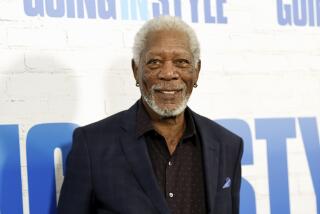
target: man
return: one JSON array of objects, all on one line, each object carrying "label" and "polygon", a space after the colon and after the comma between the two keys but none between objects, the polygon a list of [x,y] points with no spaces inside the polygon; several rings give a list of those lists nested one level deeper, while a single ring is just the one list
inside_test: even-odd
[{"label": "man", "polygon": [[200,49],[195,33],[189,26],[178,18],[170,17],[161,17],[149,21],[140,29],[136,36],[133,51],[132,67],[136,85],[140,88],[141,99],[128,110],[118,113],[103,120],[75,130],[74,135],[72,149],[68,157],[66,174],[61,191],[58,208],[58,213],[63,214],[115,213],[126,214],[190,214],[202,214],[206,213],[215,214],[239,214],[239,194],[241,173],[242,139],[212,121],[193,112],[186,105],[194,86],[196,87],[201,64],[199,57]]}]

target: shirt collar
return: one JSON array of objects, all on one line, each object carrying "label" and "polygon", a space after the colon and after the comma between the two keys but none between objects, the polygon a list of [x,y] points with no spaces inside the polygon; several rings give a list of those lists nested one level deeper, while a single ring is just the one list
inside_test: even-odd
[{"label": "shirt collar", "polygon": [[[136,134],[136,138],[140,137],[150,131],[155,131],[154,127],[153,127],[151,119],[141,99],[140,99],[138,103],[137,119]],[[192,116],[191,110],[187,107],[185,110],[184,115],[185,113],[186,126],[182,139],[185,139],[191,137],[196,134],[196,129],[193,117]]]},{"label": "shirt collar", "polygon": [[144,104],[143,105],[141,98],[138,103],[137,119],[137,123],[136,130],[137,137],[139,137],[152,130],[154,130],[154,128],[152,124],[151,119],[146,110]]}]

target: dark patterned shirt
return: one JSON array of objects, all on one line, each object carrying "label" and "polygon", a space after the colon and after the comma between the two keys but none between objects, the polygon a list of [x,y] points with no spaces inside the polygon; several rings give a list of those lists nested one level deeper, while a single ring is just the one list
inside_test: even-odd
[{"label": "dark patterned shirt", "polygon": [[140,101],[137,120],[137,137],[144,137],[146,141],[150,158],[152,163],[154,172],[161,190],[167,202],[172,214],[202,214],[206,213],[205,179],[204,177],[201,144],[196,129],[191,112],[188,108],[185,111],[185,115],[186,127],[184,133],[173,154],[171,155],[166,144],[165,138],[155,131],[150,118],[142,102]]}]

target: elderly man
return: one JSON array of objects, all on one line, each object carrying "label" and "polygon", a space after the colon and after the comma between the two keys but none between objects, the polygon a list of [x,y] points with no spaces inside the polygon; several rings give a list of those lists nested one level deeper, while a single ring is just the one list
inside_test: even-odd
[{"label": "elderly man", "polygon": [[199,58],[200,48],[194,31],[185,23],[178,18],[170,17],[161,17],[149,21],[142,27],[136,35],[133,51],[132,69],[136,83],[141,93],[141,99],[128,110],[118,113],[103,120],[75,130],[72,148],[68,158],[65,178],[61,191],[58,208],[58,213],[63,214],[115,213],[126,214],[202,214],[206,213],[215,214],[239,214],[239,194],[241,175],[241,159],[243,147],[241,138],[210,120],[195,113],[186,106],[192,91],[196,86],[201,65]]}]

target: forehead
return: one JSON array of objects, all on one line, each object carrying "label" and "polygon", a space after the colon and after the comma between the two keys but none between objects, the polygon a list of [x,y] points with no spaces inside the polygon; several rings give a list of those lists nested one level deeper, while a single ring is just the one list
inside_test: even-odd
[{"label": "forehead", "polygon": [[147,55],[152,54],[168,53],[179,54],[191,54],[191,51],[189,39],[188,35],[186,33],[175,30],[162,30],[158,31],[155,31],[148,34],[146,38],[145,50],[145,54]]}]

